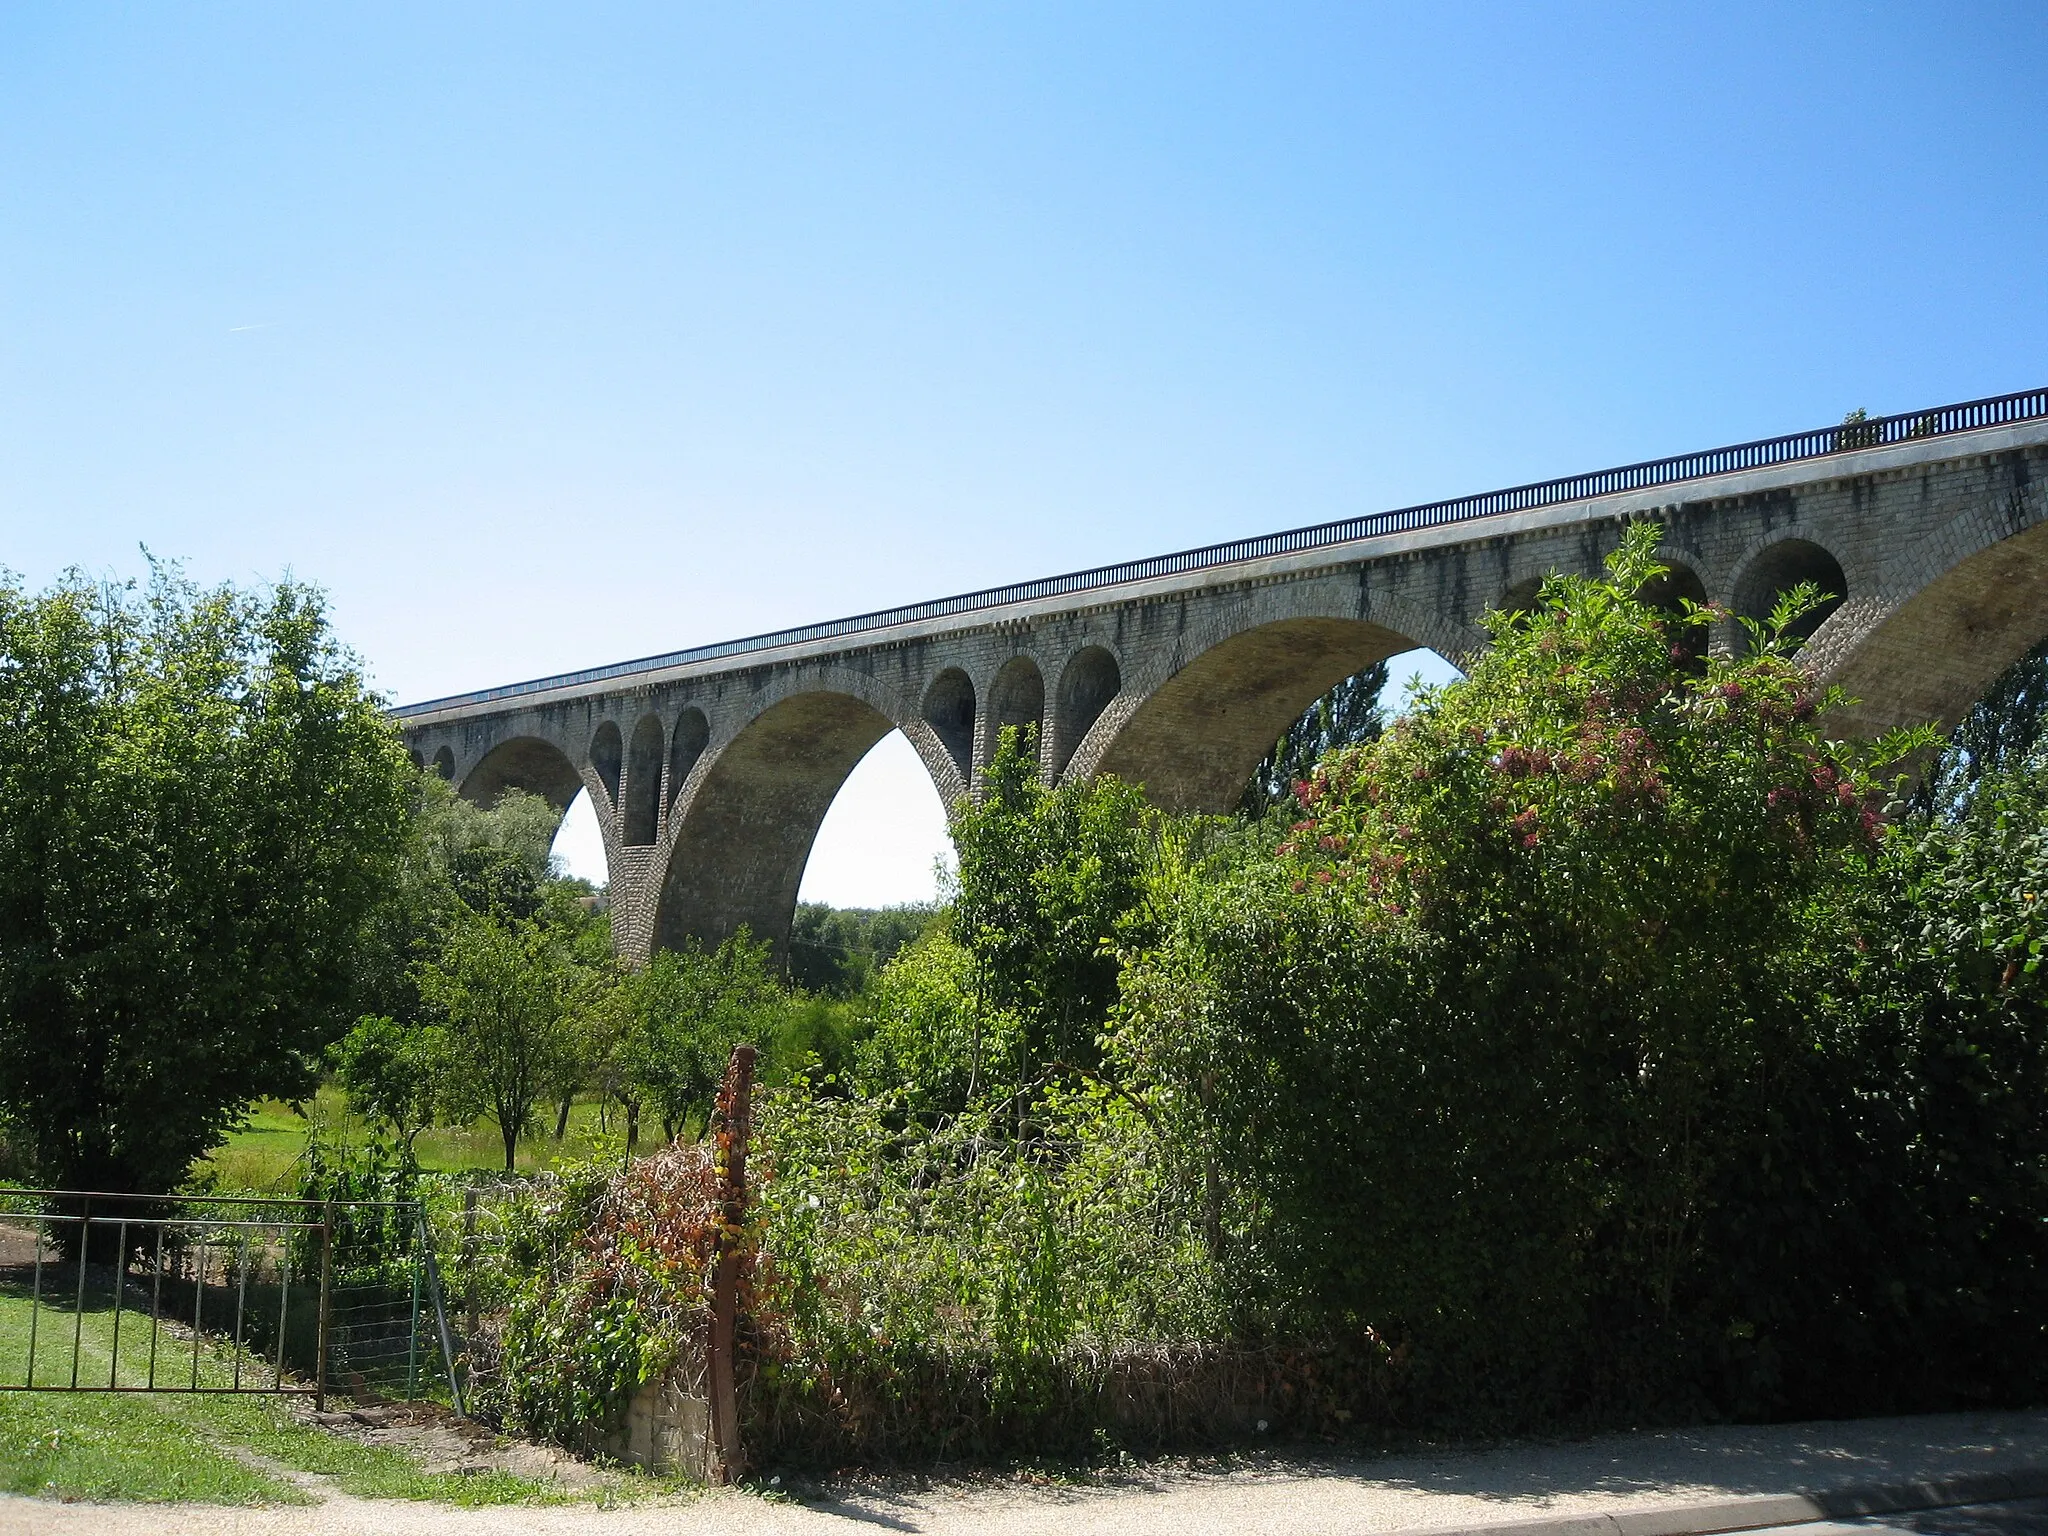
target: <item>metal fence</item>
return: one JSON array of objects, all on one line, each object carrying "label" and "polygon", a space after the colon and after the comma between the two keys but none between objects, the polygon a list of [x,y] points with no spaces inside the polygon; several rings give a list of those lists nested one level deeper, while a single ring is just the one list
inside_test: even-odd
[{"label": "metal fence", "polygon": [[401,719],[459,706],[470,706],[566,687],[585,685],[693,662],[707,661],[1150,579],[1622,492],[1674,484],[1726,473],[1825,457],[1834,454],[2048,417],[2048,389],[2038,389],[1839,425],[1389,511],[1006,586],[401,706],[389,712]]},{"label": "metal fence", "polygon": [[424,1211],[413,1201],[313,1201],[267,1197],[155,1197],[84,1191],[0,1190],[0,1390],[310,1395],[323,1408],[327,1392],[416,1398],[442,1384],[459,1411],[464,1405]]}]

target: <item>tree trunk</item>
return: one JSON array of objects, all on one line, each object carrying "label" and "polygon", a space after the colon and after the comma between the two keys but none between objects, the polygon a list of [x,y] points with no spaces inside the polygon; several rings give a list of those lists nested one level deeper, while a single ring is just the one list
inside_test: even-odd
[{"label": "tree trunk", "polygon": [[636,1101],[630,1101],[626,1106],[626,1161],[630,1163],[636,1150],[639,1130],[640,1104]]},{"label": "tree trunk", "polygon": [[508,1175],[515,1172],[516,1143],[518,1131],[517,1123],[508,1119],[501,1122],[500,1126],[504,1150],[504,1170]]},{"label": "tree trunk", "polygon": [[554,1135],[555,1140],[559,1145],[564,1139],[573,1101],[573,1095],[562,1098],[560,1102],[557,1123]]}]

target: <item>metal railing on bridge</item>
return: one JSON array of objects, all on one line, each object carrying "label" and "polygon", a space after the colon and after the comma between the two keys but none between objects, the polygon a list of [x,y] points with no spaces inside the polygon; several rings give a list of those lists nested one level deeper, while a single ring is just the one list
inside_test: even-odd
[{"label": "metal railing on bridge", "polygon": [[2039,389],[1859,421],[1441,501],[1050,577],[401,706],[390,712],[399,718],[605,681],[689,663],[716,660],[812,641],[836,639],[913,623],[1357,541],[1757,468],[1821,458],[1840,453],[2048,417],[2048,389]]}]

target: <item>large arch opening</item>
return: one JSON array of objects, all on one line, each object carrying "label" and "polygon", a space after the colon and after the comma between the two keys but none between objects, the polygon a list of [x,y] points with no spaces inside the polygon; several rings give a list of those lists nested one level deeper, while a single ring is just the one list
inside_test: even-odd
[{"label": "large arch opening", "polygon": [[586,787],[573,798],[563,815],[551,847],[551,856],[559,873],[568,877],[584,880],[602,894],[609,885],[609,867],[598,812]]},{"label": "large arch opening", "polygon": [[1781,595],[1808,581],[1817,587],[1823,596],[1823,603],[1793,621],[1785,633],[1799,642],[1807,640],[1846,599],[1849,588],[1841,566],[1832,554],[1819,545],[1803,539],[1786,539],[1764,550],[1751,561],[1738,579],[1734,600],[1737,615],[1761,622],[1768,620]]},{"label": "large arch opening", "polygon": [[867,702],[844,693],[816,692],[785,699],[763,712],[718,753],[679,812],[683,819],[673,838],[655,917],[654,945],[674,949],[692,938],[715,944],[745,926],[784,957],[799,885],[823,819],[856,764],[894,728],[893,722]]},{"label": "large arch opening", "polygon": [[953,853],[946,810],[928,767],[901,730],[887,733],[859,761],[832,800],[808,855],[798,890],[798,903],[817,903],[839,908],[874,909],[935,901],[940,893],[939,864],[951,866]]},{"label": "large arch opening", "polygon": [[1838,729],[1848,735],[1869,738],[1898,727],[1931,723],[1950,731],[1996,677],[2048,634],[2048,522],[1999,542],[1956,564],[1843,648],[1828,680],[1838,684],[1857,702],[1843,711]]},{"label": "large arch opening", "polygon": [[1379,660],[1412,650],[1412,640],[1368,621],[1329,618],[1303,618],[1276,622],[1236,634],[1198,655],[1141,703],[1092,768],[1144,786],[1152,801],[1170,810],[1223,813],[1235,806],[1255,769],[1288,727],[1323,693]]},{"label": "large arch opening", "polygon": [[466,775],[458,789],[464,798],[482,806],[492,805],[506,789],[519,789],[542,796],[558,811],[564,811],[584,786],[581,776],[567,755],[555,744],[535,737],[516,737],[495,745]]},{"label": "large arch opening", "polygon": [[1064,771],[1083,738],[1122,688],[1121,672],[1115,659],[1104,647],[1092,646],[1077,652],[1062,672],[1055,703],[1050,765],[1054,777]]},{"label": "large arch opening", "polygon": [[655,843],[659,822],[664,749],[663,730],[659,718],[651,713],[642,716],[635,726],[626,762],[623,784],[623,842],[628,846],[646,846]]}]

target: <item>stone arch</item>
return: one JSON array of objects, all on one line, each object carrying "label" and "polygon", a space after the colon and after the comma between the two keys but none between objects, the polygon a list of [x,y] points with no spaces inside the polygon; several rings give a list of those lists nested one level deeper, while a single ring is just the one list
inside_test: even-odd
[{"label": "stone arch", "polygon": [[1000,729],[1029,727],[1036,732],[1042,749],[1045,691],[1042,674],[1036,661],[1028,655],[1016,655],[1005,663],[998,672],[990,690],[988,716],[988,738],[985,749],[988,758],[993,758]]},{"label": "stone arch", "polygon": [[1738,616],[1761,621],[1768,619],[1780,595],[1805,581],[1812,581],[1828,597],[1819,607],[1794,621],[1787,633],[1801,641],[1808,640],[1850,595],[1849,586],[1840,561],[1825,547],[1805,538],[1786,538],[1770,544],[1752,556],[1737,575],[1733,587],[1733,609]]},{"label": "stone arch", "polygon": [[1359,619],[1307,616],[1274,621],[1232,634],[1198,653],[1133,708],[1093,767],[1143,786],[1154,802],[1168,809],[1223,813],[1235,805],[1254,769],[1291,722],[1329,688],[1385,657],[1416,647],[1416,641],[1396,631]]},{"label": "stone arch", "polygon": [[[1660,552],[1659,558],[1668,569],[1645,584],[1635,593],[1638,601],[1677,617],[1684,612],[1686,603],[1704,606],[1709,599],[1706,584],[1693,566],[1667,553]],[[1683,650],[1685,670],[1696,671],[1702,668],[1710,643],[1710,624],[1700,624],[1666,629],[1675,646]]]},{"label": "stone arch", "polygon": [[[1800,659],[1810,665],[1812,652],[1825,645],[1835,662],[1823,672],[1824,680],[1841,686],[1856,702],[1840,716],[1843,733],[1868,738],[1897,727],[1929,723],[1952,730],[1990,683],[2048,633],[2048,521],[1980,549],[1949,568],[1902,602],[1867,618],[1859,612],[1866,600],[1856,597]],[[1832,644],[1844,624],[1856,632],[1842,634],[1845,644]]]},{"label": "stone arch", "polygon": [[445,780],[453,781],[455,770],[455,762],[453,750],[444,744],[435,754],[432,760],[433,770]]},{"label": "stone arch", "polygon": [[647,712],[635,724],[626,761],[623,782],[623,843],[627,846],[649,846],[656,841],[660,817],[664,749],[663,728],[658,716]]},{"label": "stone arch", "polygon": [[1071,658],[1062,673],[1054,705],[1048,766],[1051,776],[1056,777],[1065,770],[1083,739],[1122,689],[1122,673],[1116,658],[1104,647],[1097,645],[1084,648]]},{"label": "stone arch", "polygon": [[615,814],[619,805],[623,756],[621,733],[615,721],[606,720],[598,726],[592,737],[589,749],[589,760],[608,798],[607,814]]},{"label": "stone arch", "polygon": [[425,772],[426,760],[420,751],[415,747],[408,749],[409,759],[413,768],[417,772]]},{"label": "stone arch", "polygon": [[502,741],[490,749],[464,777],[458,790],[466,800],[488,807],[510,788],[540,795],[559,812],[564,812],[585,783],[571,759],[556,744],[537,737],[521,736]]},{"label": "stone arch", "polygon": [[710,734],[709,724],[702,710],[692,706],[683,709],[679,714],[671,740],[667,780],[668,796],[672,804],[681,798],[690,775],[708,745]]},{"label": "stone arch", "polygon": [[745,926],[783,955],[805,863],[823,818],[852,768],[896,724],[881,708],[851,693],[819,690],[793,693],[769,705],[715,752],[676,807],[653,924],[652,942],[656,948],[675,948],[692,939],[715,944]]},{"label": "stone arch", "polygon": [[1500,611],[1515,614],[1533,612],[1538,604],[1541,587],[1546,577],[1542,575],[1533,575],[1516,582],[1505,589],[1493,607]]},{"label": "stone arch", "polygon": [[925,692],[922,704],[923,717],[964,779],[971,773],[976,696],[972,681],[965,671],[957,667],[949,667],[938,673]]}]

